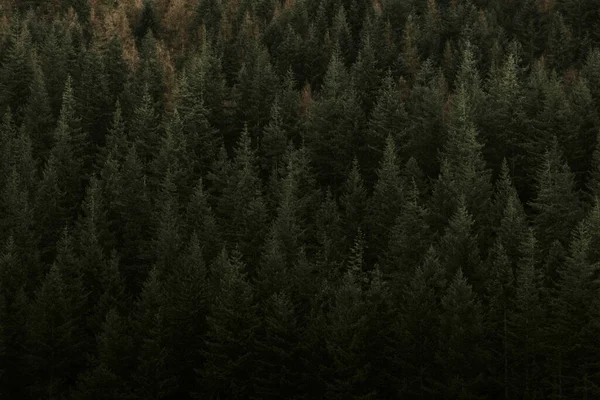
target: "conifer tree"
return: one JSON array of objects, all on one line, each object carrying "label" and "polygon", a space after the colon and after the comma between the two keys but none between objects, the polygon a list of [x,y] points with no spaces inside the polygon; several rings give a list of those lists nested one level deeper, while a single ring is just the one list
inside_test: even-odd
[{"label": "conifer tree", "polygon": [[184,250],[180,261],[174,264],[166,281],[163,308],[165,336],[170,353],[166,363],[176,377],[180,387],[178,393],[187,395],[194,386],[194,368],[198,368],[202,359],[202,341],[207,329],[206,317],[210,309],[214,292],[207,275],[207,270],[202,253],[202,248],[197,236],[193,234]]},{"label": "conifer tree", "polygon": [[589,263],[589,257],[590,235],[586,221],[582,221],[574,231],[571,244],[570,254],[566,261],[558,270],[557,293],[552,297],[550,310],[551,318],[550,335],[555,350],[551,352],[553,371],[551,371],[554,383],[552,389],[558,396],[562,393],[582,393],[587,396],[591,394],[590,388],[584,383],[582,378],[592,373],[588,368],[593,368],[595,355],[598,350],[590,347],[582,348],[582,343],[590,343],[586,335],[591,334],[590,325],[594,319],[598,317],[593,307],[595,297],[598,291],[598,283],[594,278],[598,273],[599,265]]},{"label": "conifer tree", "polygon": [[530,228],[522,246],[522,254],[517,271],[515,295],[513,302],[514,311],[510,315],[510,326],[514,334],[511,341],[515,352],[515,378],[514,385],[517,392],[521,393],[528,398],[532,398],[540,393],[540,359],[542,355],[542,337],[544,318],[541,275],[537,265],[538,261],[536,241],[532,230]]},{"label": "conifer tree", "polygon": [[81,347],[77,333],[75,318],[67,291],[68,289],[65,282],[62,278],[58,266],[54,265],[49,271],[31,306],[27,319],[27,351],[25,355],[32,383],[28,389],[32,396],[40,396],[55,398],[62,393],[72,382],[73,378],[81,367],[82,358]]},{"label": "conifer tree", "polygon": [[49,152],[52,146],[51,126],[53,123],[53,118],[49,96],[44,75],[39,61],[35,60],[31,61],[33,65],[32,70],[33,74],[29,89],[29,94],[26,106],[24,112],[23,126],[20,128],[25,130],[29,135],[33,143],[33,148],[34,158],[43,163],[47,158]]},{"label": "conifer tree", "polygon": [[368,200],[366,191],[357,158],[355,158],[352,164],[352,168],[344,185],[340,200],[341,210],[342,227],[346,245],[349,249],[359,229],[364,229]]},{"label": "conifer tree", "polygon": [[422,263],[422,258],[430,244],[430,238],[431,234],[427,222],[427,211],[419,202],[419,195],[417,186],[413,179],[408,193],[403,212],[398,216],[394,225],[390,233],[390,238],[388,247],[383,255],[382,265],[384,274],[388,274],[398,283],[403,285],[409,281],[409,277],[413,276],[414,268]]},{"label": "conifer tree", "polygon": [[386,249],[390,234],[390,230],[403,209],[405,193],[398,163],[397,158],[395,143],[391,136],[387,138],[383,157],[377,172],[378,176],[370,202],[369,207],[370,216],[369,220],[370,224],[369,250],[375,255]]},{"label": "conifer tree", "polygon": [[157,188],[161,186],[161,182],[166,176],[168,171],[171,175],[172,182],[179,198],[186,199],[189,195],[188,191],[190,179],[194,177],[192,174],[194,158],[193,153],[188,152],[187,136],[185,134],[180,116],[177,110],[175,110],[171,119],[165,128],[157,144],[157,152],[151,166],[151,174],[154,187]]},{"label": "conifer tree", "polygon": [[298,398],[304,390],[301,374],[303,362],[299,346],[301,340],[302,330],[298,323],[294,306],[290,296],[283,292],[274,294],[266,301],[264,316],[261,320],[261,335],[256,338],[256,352],[258,360],[254,377],[256,395],[264,399],[285,397],[292,398]]},{"label": "conifer tree", "polygon": [[222,232],[224,238],[229,244],[242,246],[240,250],[251,266],[258,259],[265,229],[266,215],[266,210],[262,194],[262,189],[257,173],[257,164],[256,155],[251,146],[251,141],[248,131],[244,130],[238,144],[236,157],[229,175],[224,192],[220,199],[218,209],[223,228]]},{"label": "conifer tree", "polygon": [[112,158],[120,163],[124,161],[127,154],[129,142],[127,135],[126,126],[120,102],[118,99],[114,107],[115,110],[113,114],[111,123],[107,131],[104,146],[99,152],[97,165],[103,168],[109,157],[114,157]]},{"label": "conifer tree", "polygon": [[100,146],[104,145],[109,111],[114,103],[111,100],[108,91],[108,86],[107,77],[105,73],[104,58],[98,43],[93,43],[83,55],[81,71],[81,76],[79,80],[79,84],[75,91],[76,95],[79,113],[81,116],[81,125],[83,130],[87,132],[93,145]]},{"label": "conifer tree", "polygon": [[439,367],[442,373],[441,377],[441,385],[445,393],[462,398],[474,398],[477,394],[477,386],[482,377],[481,366],[485,365],[486,357],[480,343],[483,333],[483,324],[481,304],[459,268],[450,282],[446,293],[441,301],[440,328],[438,357],[441,363]]},{"label": "conifer tree", "polygon": [[405,106],[398,88],[391,75],[391,71],[388,71],[384,78],[372,113],[368,125],[365,141],[365,146],[362,163],[365,167],[368,182],[374,182],[376,173],[377,161],[381,159],[387,138],[392,137],[401,149],[405,144],[405,126],[408,117],[406,113]]},{"label": "conifer tree", "polygon": [[148,267],[146,263],[149,257],[149,251],[148,247],[151,216],[152,211],[148,191],[146,175],[134,144],[130,148],[118,179],[117,208],[121,221],[120,235],[121,241],[119,250],[125,270],[124,277],[129,288],[140,288],[143,281],[148,272]]},{"label": "conifer tree", "polygon": [[198,76],[189,76],[185,71],[179,83],[178,91],[177,110],[179,113],[183,130],[186,135],[186,141],[189,154],[194,156],[194,171],[197,175],[206,173],[217,153],[218,147],[218,140],[217,132],[208,119],[210,115],[207,107],[205,98],[209,93],[206,94],[205,81],[207,72],[194,65],[191,72],[195,72]]},{"label": "conifer tree", "polygon": [[475,215],[478,224],[484,222],[478,217],[486,215],[491,194],[491,187],[488,170],[486,168],[481,152],[482,147],[477,138],[477,131],[474,124],[472,114],[473,113],[470,96],[475,95],[467,92],[466,86],[460,86],[453,100],[453,105],[448,128],[448,137],[440,157],[441,167],[440,175],[433,189],[432,208],[435,218],[434,228],[448,219],[452,211],[456,206],[461,195],[466,197],[468,210]]},{"label": "conifer tree", "polygon": [[165,316],[163,308],[165,292],[163,283],[160,277],[161,273],[155,266],[150,272],[141,293],[140,298],[136,306],[136,312],[134,316],[134,325],[137,330],[134,340],[137,347],[137,353],[136,368],[132,375],[134,393],[134,397],[140,399],[145,398],[158,399],[170,396],[175,392],[179,384],[168,362],[171,350],[167,342]]},{"label": "conifer tree", "polygon": [[406,354],[402,359],[406,360],[405,372],[409,376],[405,395],[423,396],[427,393],[436,393],[434,380],[436,368],[434,362],[438,344],[438,337],[440,328],[439,321],[441,310],[441,296],[445,287],[446,278],[440,260],[434,247],[429,247],[424,257],[423,263],[417,266],[408,283],[400,294],[401,323],[406,326],[405,341],[400,343],[405,344]]},{"label": "conifer tree", "polygon": [[592,197],[600,197],[600,129],[596,136],[596,142],[593,153],[592,157],[591,166],[587,183],[587,189]]},{"label": "conifer tree", "polygon": [[202,178],[197,183],[187,205],[185,217],[187,228],[187,233],[191,236],[196,234],[203,247],[204,260],[212,260],[219,250],[221,241],[214,212],[209,202],[208,194],[206,193]]},{"label": "conifer tree", "polygon": [[581,213],[579,200],[575,191],[573,175],[567,164],[563,162],[556,138],[547,150],[544,159],[537,172],[536,181],[537,195],[530,204],[535,213],[534,220],[541,248],[547,253],[553,241],[557,240],[564,246],[568,241],[571,232],[580,218]]},{"label": "conifer tree", "polygon": [[[306,141],[307,146],[311,152],[314,165],[317,171],[318,178],[321,183],[336,186],[342,183],[347,169],[354,155],[354,149],[360,145],[361,138],[359,134],[364,123],[364,117],[358,103],[355,90],[347,85],[349,77],[340,55],[339,49],[336,48],[331,58],[324,81],[320,99],[312,106],[309,117]],[[331,157],[334,153],[337,157]]]},{"label": "conifer tree", "polygon": [[144,165],[149,165],[158,148],[159,139],[158,130],[158,118],[153,99],[148,85],[144,85],[140,102],[135,108],[132,116],[130,120],[130,125],[129,132],[131,142],[136,144],[139,152],[139,156]]},{"label": "conifer tree", "polygon": [[485,329],[489,336],[488,342],[491,349],[491,355],[494,362],[490,368],[491,382],[498,391],[502,388],[504,392],[504,398],[510,398],[512,363],[512,352],[509,346],[511,332],[509,319],[512,311],[512,301],[514,297],[515,285],[515,275],[508,256],[500,240],[496,240],[493,248],[490,252],[488,264],[489,272],[489,278],[486,284],[486,290],[489,301],[489,307],[485,315]]},{"label": "conifer tree", "polygon": [[353,64],[351,73],[353,82],[358,96],[361,108],[367,116],[371,113],[381,84],[382,72],[378,64],[371,42],[369,35],[362,37],[361,45],[356,62]]},{"label": "conifer tree", "polygon": [[247,280],[243,271],[244,266],[239,255],[235,254],[229,256],[223,251],[217,264],[218,272],[220,277],[219,292],[207,320],[208,324],[208,331],[206,337],[205,365],[199,370],[199,382],[206,395],[232,397],[236,398],[252,396],[254,389],[248,372],[255,368],[255,353],[254,338],[259,325],[259,321],[254,296],[254,290]]},{"label": "conifer tree", "polygon": [[19,261],[16,247],[12,237],[8,237],[0,257],[0,320],[0,333],[2,350],[0,354],[0,383],[2,388],[0,393],[5,396],[25,396],[25,389],[19,385],[24,382],[20,375],[25,374],[24,353],[27,346],[24,340],[26,333],[26,314],[29,299],[26,294],[27,276],[27,271],[23,269],[23,264]]}]

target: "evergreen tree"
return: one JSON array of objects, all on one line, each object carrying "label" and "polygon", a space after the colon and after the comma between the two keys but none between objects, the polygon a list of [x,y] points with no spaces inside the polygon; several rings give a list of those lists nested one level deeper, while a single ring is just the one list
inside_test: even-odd
[{"label": "evergreen tree", "polygon": [[575,191],[573,176],[567,164],[563,162],[556,138],[546,152],[543,162],[538,169],[536,178],[537,196],[530,204],[535,212],[534,220],[540,244],[543,250],[547,253],[553,241],[557,240],[564,246],[568,241],[571,232],[580,218],[581,213],[579,200]]},{"label": "evergreen tree", "polygon": [[557,293],[552,297],[550,310],[552,325],[548,328],[554,348],[551,354],[552,360],[552,392],[559,396],[568,393],[589,396],[593,393],[592,389],[583,378],[594,374],[595,362],[595,355],[599,350],[594,346],[587,346],[582,349],[582,343],[591,343],[586,336],[594,332],[590,328],[591,321],[598,317],[593,307],[595,297],[598,291],[597,282],[594,277],[598,274],[598,265],[589,263],[589,249],[591,236],[588,231],[587,223],[583,220],[575,229],[571,244],[570,255],[558,271]]},{"label": "evergreen tree", "polygon": [[441,172],[433,190],[432,205],[431,209],[435,216],[435,228],[447,221],[462,194],[466,198],[468,210],[475,215],[478,224],[482,223],[482,217],[487,214],[491,192],[489,174],[482,157],[480,145],[477,138],[477,131],[473,122],[471,101],[470,96],[475,95],[468,92],[466,86],[461,86],[455,96],[448,129],[448,137],[440,158],[441,166]]},{"label": "evergreen tree", "polygon": [[35,159],[42,162],[46,161],[52,145],[51,125],[53,124],[53,117],[45,78],[39,61],[33,60],[33,73],[32,80],[29,87],[29,94],[24,113],[22,128],[28,133],[32,140],[33,144],[33,150]]},{"label": "evergreen tree", "polygon": [[404,370],[408,377],[405,392],[407,396],[424,396],[428,393],[436,393],[435,373],[436,373],[435,357],[438,347],[438,339],[440,331],[439,319],[441,314],[441,298],[446,282],[440,261],[434,248],[430,246],[424,257],[423,263],[417,266],[407,285],[400,293],[401,297],[400,307],[402,318],[400,322],[406,327],[405,339],[401,343],[405,345],[405,355],[401,354],[399,358],[406,363]]},{"label": "evergreen tree", "polygon": [[461,398],[477,398],[479,384],[482,378],[481,367],[485,365],[486,355],[481,347],[481,340],[483,333],[483,324],[481,304],[459,268],[452,279],[444,296],[441,301],[439,347],[438,354],[441,383],[444,393]]},{"label": "evergreen tree", "polygon": [[347,85],[349,78],[338,49],[332,56],[324,80],[321,96],[312,106],[310,110],[306,143],[312,155],[318,178],[321,183],[336,186],[341,184],[354,155],[354,149],[361,146],[361,139],[359,134],[364,124],[364,116],[360,109],[355,90]]},{"label": "evergreen tree", "polygon": [[391,136],[386,139],[386,147],[377,174],[378,177],[375,185],[373,194],[370,200],[369,209],[370,216],[369,220],[370,226],[369,249],[374,256],[380,254],[386,248],[389,241],[390,231],[404,207],[404,189],[397,158],[395,143]]},{"label": "evergreen tree", "polygon": [[374,182],[377,166],[376,162],[381,159],[387,138],[392,137],[402,150],[405,145],[406,140],[404,127],[408,118],[402,98],[399,90],[391,75],[391,71],[389,71],[384,78],[372,113],[369,122],[365,140],[365,148],[363,152],[364,163],[368,182]]},{"label": "evergreen tree", "polygon": [[413,179],[404,207],[404,211],[397,217],[396,222],[390,233],[390,238],[388,247],[383,255],[382,265],[384,274],[389,274],[399,284],[403,285],[409,281],[409,277],[413,276],[414,268],[422,263],[422,258],[431,242],[429,228],[427,221],[427,211],[419,202],[419,194],[416,185]]},{"label": "evergreen tree", "polygon": [[346,247],[350,248],[359,229],[364,229],[368,201],[367,194],[359,166],[358,160],[355,158],[353,161],[352,168],[344,185],[340,200],[341,206],[341,216]]},{"label": "evergreen tree", "polygon": [[218,209],[221,220],[223,237],[231,245],[238,245],[249,265],[253,265],[258,259],[264,234],[266,218],[266,210],[262,194],[262,189],[257,173],[257,165],[256,154],[252,148],[248,131],[244,130],[238,144],[236,157],[229,175],[224,192],[220,199]]},{"label": "evergreen tree", "polygon": [[453,217],[450,220],[447,228],[443,236],[440,241],[440,254],[446,262],[447,277],[450,281],[460,268],[462,277],[463,271],[466,277],[472,284],[474,290],[478,293],[482,293],[483,283],[487,277],[483,275],[485,271],[482,269],[479,249],[476,235],[473,231],[474,220],[466,208],[465,201],[461,199]]},{"label": "evergreen tree", "polygon": [[590,193],[592,197],[600,197],[600,129],[596,136],[596,143],[592,157],[591,168],[589,175],[587,184],[587,188]]},{"label": "evergreen tree", "polygon": [[542,332],[545,317],[544,313],[540,270],[537,265],[538,261],[536,243],[533,232],[530,228],[528,233],[522,244],[522,255],[517,272],[515,294],[513,302],[514,311],[510,315],[510,327],[514,333],[511,342],[515,352],[515,377],[513,385],[518,393],[522,393],[525,398],[534,398],[541,394],[540,380],[541,376],[540,367],[543,350]]},{"label": "evergreen tree", "polygon": [[74,377],[81,366],[82,359],[81,348],[76,332],[76,325],[66,285],[56,264],[49,271],[31,306],[27,319],[27,351],[25,355],[31,379],[30,394],[35,397],[41,396],[51,398],[58,398],[72,382]]},{"label": "evergreen tree", "polygon": [[253,394],[254,390],[249,372],[255,368],[255,352],[254,339],[259,323],[253,290],[242,271],[244,267],[238,254],[229,256],[223,251],[217,264],[218,272],[220,279],[220,289],[213,306],[208,317],[208,331],[206,337],[205,365],[198,371],[200,383],[207,396],[215,396],[237,398],[247,398]]}]

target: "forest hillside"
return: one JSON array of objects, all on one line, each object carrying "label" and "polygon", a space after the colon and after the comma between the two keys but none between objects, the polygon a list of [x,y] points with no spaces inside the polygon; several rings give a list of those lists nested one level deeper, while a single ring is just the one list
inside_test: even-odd
[{"label": "forest hillside", "polygon": [[585,0],[0,0],[0,399],[94,400],[201,399],[600,399],[600,1]]}]

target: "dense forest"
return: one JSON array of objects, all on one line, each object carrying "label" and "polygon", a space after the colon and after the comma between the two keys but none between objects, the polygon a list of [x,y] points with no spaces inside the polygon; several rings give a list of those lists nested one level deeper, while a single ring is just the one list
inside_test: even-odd
[{"label": "dense forest", "polygon": [[0,399],[184,399],[600,399],[600,1],[587,0],[0,0]]}]

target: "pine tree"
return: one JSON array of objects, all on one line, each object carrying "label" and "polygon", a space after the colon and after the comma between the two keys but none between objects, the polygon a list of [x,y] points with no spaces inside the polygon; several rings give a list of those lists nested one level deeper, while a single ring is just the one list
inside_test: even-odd
[{"label": "pine tree", "polygon": [[94,146],[100,146],[104,145],[109,111],[114,103],[109,95],[107,77],[105,73],[104,58],[98,44],[93,43],[83,55],[81,71],[81,76],[79,80],[79,84],[75,91],[78,105],[78,110],[80,110],[82,128],[89,134],[89,138]]},{"label": "pine tree", "polygon": [[19,261],[16,247],[12,237],[8,237],[0,257],[0,320],[0,333],[2,350],[0,354],[0,393],[5,396],[25,396],[25,391],[22,385],[24,381],[22,377],[25,371],[23,355],[26,349],[24,339],[26,332],[26,313],[28,306],[28,298],[26,294],[27,276],[27,271],[23,269],[23,264]]},{"label": "pine tree", "polygon": [[351,73],[353,82],[358,96],[361,108],[368,116],[374,106],[381,82],[382,72],[378,64],[371,42],[369,35],[362,37],[360,48],[356,62],[353,64]]},{"label": "pine tree", "polygon": [[246,398],[252,395],[254,390],[249,372],[255,368],[255,352],[254,339],[259,323],[253,290],[242,271],[244,267],[239,255],[228,256],[223,250],[217,265],[220,278],[220,289],[214,304],[208,317],[208,331],[206,337],[205,365],[199,370],[199,382],[206,395],[223,397]]},{"label": "pine tree", "polygon": [[150,239],[151,205],[148,192],[147,179],[135,145],[132,145],[129,150],[117,183],[119,188],[116,199],[118,208],[119,217],[121,221],[120,235],[121,241],[119,249],[124,268],[124,277],[130,289],[139,289],[148,272],[148,266],[146,262],[149,257],[148,243]]},{"label": "pine tree", "polygon": [[378,178],[369,204],[370,224],[369,250],[374,256],[382,253],[387,247],[390,235],[390,231],[396,219],[400,214],[404,206],[404,189],[397,158],[395,143],[391,136],[386,139],[386,147],[377,174]]},{"label": "pine tree", "polygon": [[298,323],[294,306],[288,294],[284,292],[274,294],[266,301],[264,316],[261,321],[261,335],[255,339],[256,352],[258,361],[253,376],[256,396],[266,399],[273,398],[300,398],[303,391],[301,374],[302,368],[302,357],[300,353],[299,343],[301,340],[302,330]]},{"label": "pine tree", "polygon": [[536,178],[537,196],[529,203],[535,212],[534,220],[541,248],[547,253],[553,241],[557,240],[564,246],[568,241],[571,232],[580,218],[581,212],[579,200],[575,191],[573,176],[567,164],[563,162],[556,138],[551,147],[547,150],[543,161],[538,169]]},{"label": "pine tree", "polygon": [[285,128],[282,113],[282,109],[279,97],[276,97],[271,108],[270,119],[264,130],[260,144],[259,150],[261,158],[260,162],[262,171],[270,171],[281,162],[286,150],[288,141],[288,133]]},{"label": "pine tree", "polygon": [[[349,78],[338,48],[332,56],[324,80],[321,96],[312,106],[309,116],[306,144],[311,153],[313,162],[317,172],[318,179],[321,183],[336,186],[342,183],[348,167],[354,155],[354,149],[361,146],[359,133],[364,125],[364,116],[360,109],[355,90],[347,85]],[[331,156],[336,153],[336,157]]]},{"label": "pine tree", "polygon": [[350,248],[355,236],[360,228],[364,230],[365,220],[368,202],[367,194],[357,158],[355,158],[352,164],[352,168],[345,183],[340,199],[342,227],[346,247]]},{"label": "pine tree", "polygon": [[130,125],[129,132],[131,141],[136,144],[139,152],[139,156],[144,165],[148,165],[151,161],[155,153],[158,148],[159,138],[157,127],[158,127],[158,118],[153,99],[150,92],[149,85],[144,85],[140,103],[135,108],[132,116],[130,120]]},{"label": "pine tree", "polygon": [[210,94],[205,87],[206,72],[203,67],[197,67],[194,65],[191,71],[197,74],[189,76],[184,72],[179,84],[177,106],[181,119],[183,130],[186,136],[186,140],[189,154],[194,155],[194,169],[195,173],[204,175],[209,168],[212,161],[216,156],[218,148],[218,139],[217,132],[209,120],[209,111],[206,105],[205,97]]},{"label": "pine tree", "polygon": [[82,358],[81,349],[76,333],[76,325],[66,285],[56,264],[50,270],[36,296],[27,318],[27,352],[25,356],[31,379],[30,394],[35,397],[42,396],[50,398],[56,398],[61,395],[71,382],[81,366]]},{"label": "pine tree", "polygon": [[163,307],[165,292],[164,285],[160,277],[161,273],[157,268],[153,268],[148,275],[141,292],[134,317],[134,325],[137,330],[134,340],[137,346],[136,370],[132,373],[134,398],[145,399],[160,399],[172,395],[177,389],[179,383],[174,373],[168,364],[168,360],[171,355],[171,349],[167,342],[165,316]]},{"label": "pine tree", "polygon": [[244,130],[236,151],[236,157],[229,174],[224,192],[221,196],[217,210],[221,219],[223,238],[231,245],[238,245],[249,265],[253,265],[258,259],[266,225],[266,210],[260,182],[258,178],[256,154],[252,148],[248,131]]},{"label": "pine tree", "polygon": [[194,155],[188,151],[187,137],[183,129],[182,121],[177,110],[175,110],[172,117],[165,128],[163,133],[159,139],[157,152],[151,166],[151,175],[154,187],[157,188],[161,186],[161,182],[169,171],[174,185],[180,199],[186,199],[189,195],[188,191],[190,179],[195,177],[192,175],[193,169]]},{"label": "pine tree", "polygon": [[328,352],[331,358],[331,364],[329,372],[327,398],[346,398],[350,396],[363,396],[374,390],[365,385],[367,371],[369,366],[364,359],[365,355],[360,349],[365,344],[366,338],[367,309],[363,296],[363,284],[364,274],[362,270],[362,244],[360,238],[357,238],[346,270],[339,285],[333,293],[333,301],[327,316],[328,324],[324,333]]},{"label": "pine tree", "polygon": [[20,123],[23,116],[23,108],[25,105],[22,99],[27,99],[29,92],[29,86],[32,76],[31,66],[29,60],[29,53],[32,46],[32,39],[31,34],[26,23],[14,21],[16,23],[15,28],[10,38],[10,43],[5,56],[2,57],[2,68],[0,68],[0,75],[2,82],[0,86],[0,111],[3,115],[8,107],[14,110],[17,122]]},{"label": "pine tree", "polygon": [[415,157],[424,170],[427,176],[438,176],[440,169],[438,162],[438,151],[444,143],[444,133],[443,117],[447,102],[448,90],[448,85],[441,69],[436,75],[431,60],[424,63],[413,87],[410,96],[406,102],[406,113],[408,117],[406,154]]},{"label": "pine tree", "polygon": [[124,161],[127,154],[129,143],[127,136],[126,126],[122,111],[121,105],[119,101],[117,101],[114,107],[115,110],[113,114],[112,121],[107,131],[104,147],[99,151],[97,165],[102,168],[110,157],[121,163]]},{"label": "pine tree", "polygon": [[89,315],[87,325],[94,332],[99,329],[107,310],[98,310],[98,301],[104,293],[103,277],[108,266],[103,246],[103,240],[106,224],[98,179],[92,178],[86,191],[86,196],[82,204],[82,211],[78,221],[75,235],[78,266],[82,274],[83,285],[87,294],[86,311]]},{"label": "pine tree", "polygon": [[424,262],[416,267],[408,283],[400,293],[400,299],[401,321],[397,322],[406,327],[405,337],[403,342],[406,353],[396,357],[406,361],[404,372],[408,375],[405,394],[411,396],[423,396],[427,393],[435,393],[435,356],[438,346],[438,337],[440,328],[439,321],[441,310],[441,295],[445,287],[446,282],[445,275],[434,247],[429,247],[424,257]]},{"label": "pine tree", "polygon": [[221,241],[215,215],[213,210],[209,202],[209,197],[204,188],[203,180],[201,178],[197,183],[187,205],[185,217],[187,226],[188,235],[196,234],[203,247],[204,260],[212,260],[218,252],[220,247]]},{"label": "pine tree", "polygon": [[509,348],[509,344],[511,332],[509,318],[511,314],[515,288],[515,275],[508,256],[500,240],[497,240],[490,252],[488,264],[489,272],[489,278],[485,285],[489,301],[489,307],[485,314],[485,329],[489,336],[487,344],[495,361],[490,368],[491,376],[491,383],[497,392],[503,389],[505,399],[510,398],[512,363],[512,352]]},{"label": "pine tree", "polygon": [[[485,116],[481,121],[485,140],[484,155],[489,167],[496,172],[498,167],[503,168],[501,162],[505,161],[512,171],[519,171],[524,155],[521,151],[519,137],[524,128],[525,119],[524,102],[524,89],[520,80],[519,60],[517,55],[510,53],[507,57],[503,65],[492,70],[488,85],[489,101],[484,112]],[[521,184],[522,176],[518,175],[514,178]]]},{"label": "pine tree", "polygon": [[599,265],[589,263],[589,249],[591,237],[586,221],[582,221],[574,231],[571,245],[570,254],[565,263],[559,267],[556,293],[552,296],[550,312],[552,325],[549,329],[554,351],[550,352],[552,359],[551,365],[557,368],[551,371],[554,383],[552,389],[556,396],[571,393],[580,393],[585,396],[591,394],[590,389],[583,381],[583,377],[593,373],[595,355],[599,349],[586,347],[582,348],[582,343],[591,343],[586,335],[591,333],[589,326],[597,315],[592,307],[598,288],[598,284],[594,278],[598,273]]},{"label": "pine tree", "polygon": [[377,161],[381,159],[387,138],[392,137],[402,150],[405,145],[405,127],[408,117],[405,109],[405,105],[401,98],[401,94],[391,75],[391,71],[388,71],[384,78],[378,94],[376,102],[368,124],[368,129],[366,133],[365,146],[362,163],[361,164],[365,166],[365,170],[368,182],[374,182],[376,173]]},{"label": "pine tree", "polygon": [[596,136],[596,143],[593,154],[592,159],[591,166],[587,183],[587,189],[592,197],[600,197],[600,129]]},{"label": "pine tree", "polygon": [[475,95],[468,92],[465,86],[461,86],[453,99],[453,107],[449,118],[448,137],[440,157],[441,167],[440,175],[433,189],[432,205],[430,209],[435,213],[434,227],[439,228],[439,224],[443,224],[449,218],[461,195],[468,201],[467,207],[475,216],[478,224],[482,223],[481,217],[487,214],[491,193],[491,187],[489,173],[485,166],[481,151],[482,147],[477,138],[477,131],[474,124],[472,114],[473,113],[470,96]]},{"label": "pine tree", "polygon": [[39,61],[34,59],[32,62],[33,67],[32,71],[33,73],[32,80],[29,87],[29,95],[24,112],[24,116],[22,128],[28,133],[32,140],[33,146],[34,158],[39,161],[45,162],[52,146],[51,126],[54,122],[45,78]]},{"label": "pine tree", "polygon": [[540,367],[542,352],[542,331],[545,317],[544,313],[540,270],[536,267],[538,262],[536,241],[533,232],[530,228],[528,233],[522,245],[522,256],[520,260],[516,278],[516,288],[513,303],[514,310],[509,319],[511,329],[514,333],[511,342],[515,352],[515,376],[514,385],[517,393],[522,393],[527,398],[537,397],[540,393]]},{"label": "pine tree", "polygon": [[405,204],[403,212],[397,217],[395,224],[391,230],[389,244],[382,258],[383,272],[390,275],[399,284],[403,285],[409,281],[409,277],[413,276],[414,268],[422,263],[422,258],[430,244],[430,236],[429,227],[427,223],[427,216],[428,212],[419,202],[419,195],[417,186],[413,179]]},{"label": "pine tree", "polygon": [[442,376],[441,384],[445,393],[462,398],[475,398],[477,394],[477,386],[482,378],[481,369],[486,360],[486,354],[482,348],[483,322],[481,304],[459,268],[449,284],[447,291],[441,301],[440,329],[438,354]]},{"label": "pine tree", "polygon": [[452,279],[459,269],[464,272],[466,277],[472,284],[474,291],[482,294],[483,284],[486,278],[482,269],[477,237],[473,230],[474,220],[466,208],[465,200],[461,199],[453,217],[450,220],[447,228],[443,236],[440,241],[440,255],[445,260],[448,280]]},{"label": "pine tree", "polygon": [[176,376],[180,387],[178,392],[182,395],[187,394],[194,386],[194,368],[198,367],[202,359],[202,341],[207,329],[206,317],[210,309],[214,293],[207,276],[207,270],[202,253],[202,248],[197,236],[193,234],[184,250],[180,261],[174,264],[165,284],[165,293],[163,310],[166,340],[170,350],[170,354],[166,361],[168,367],[172,369],[172,373]]}]

